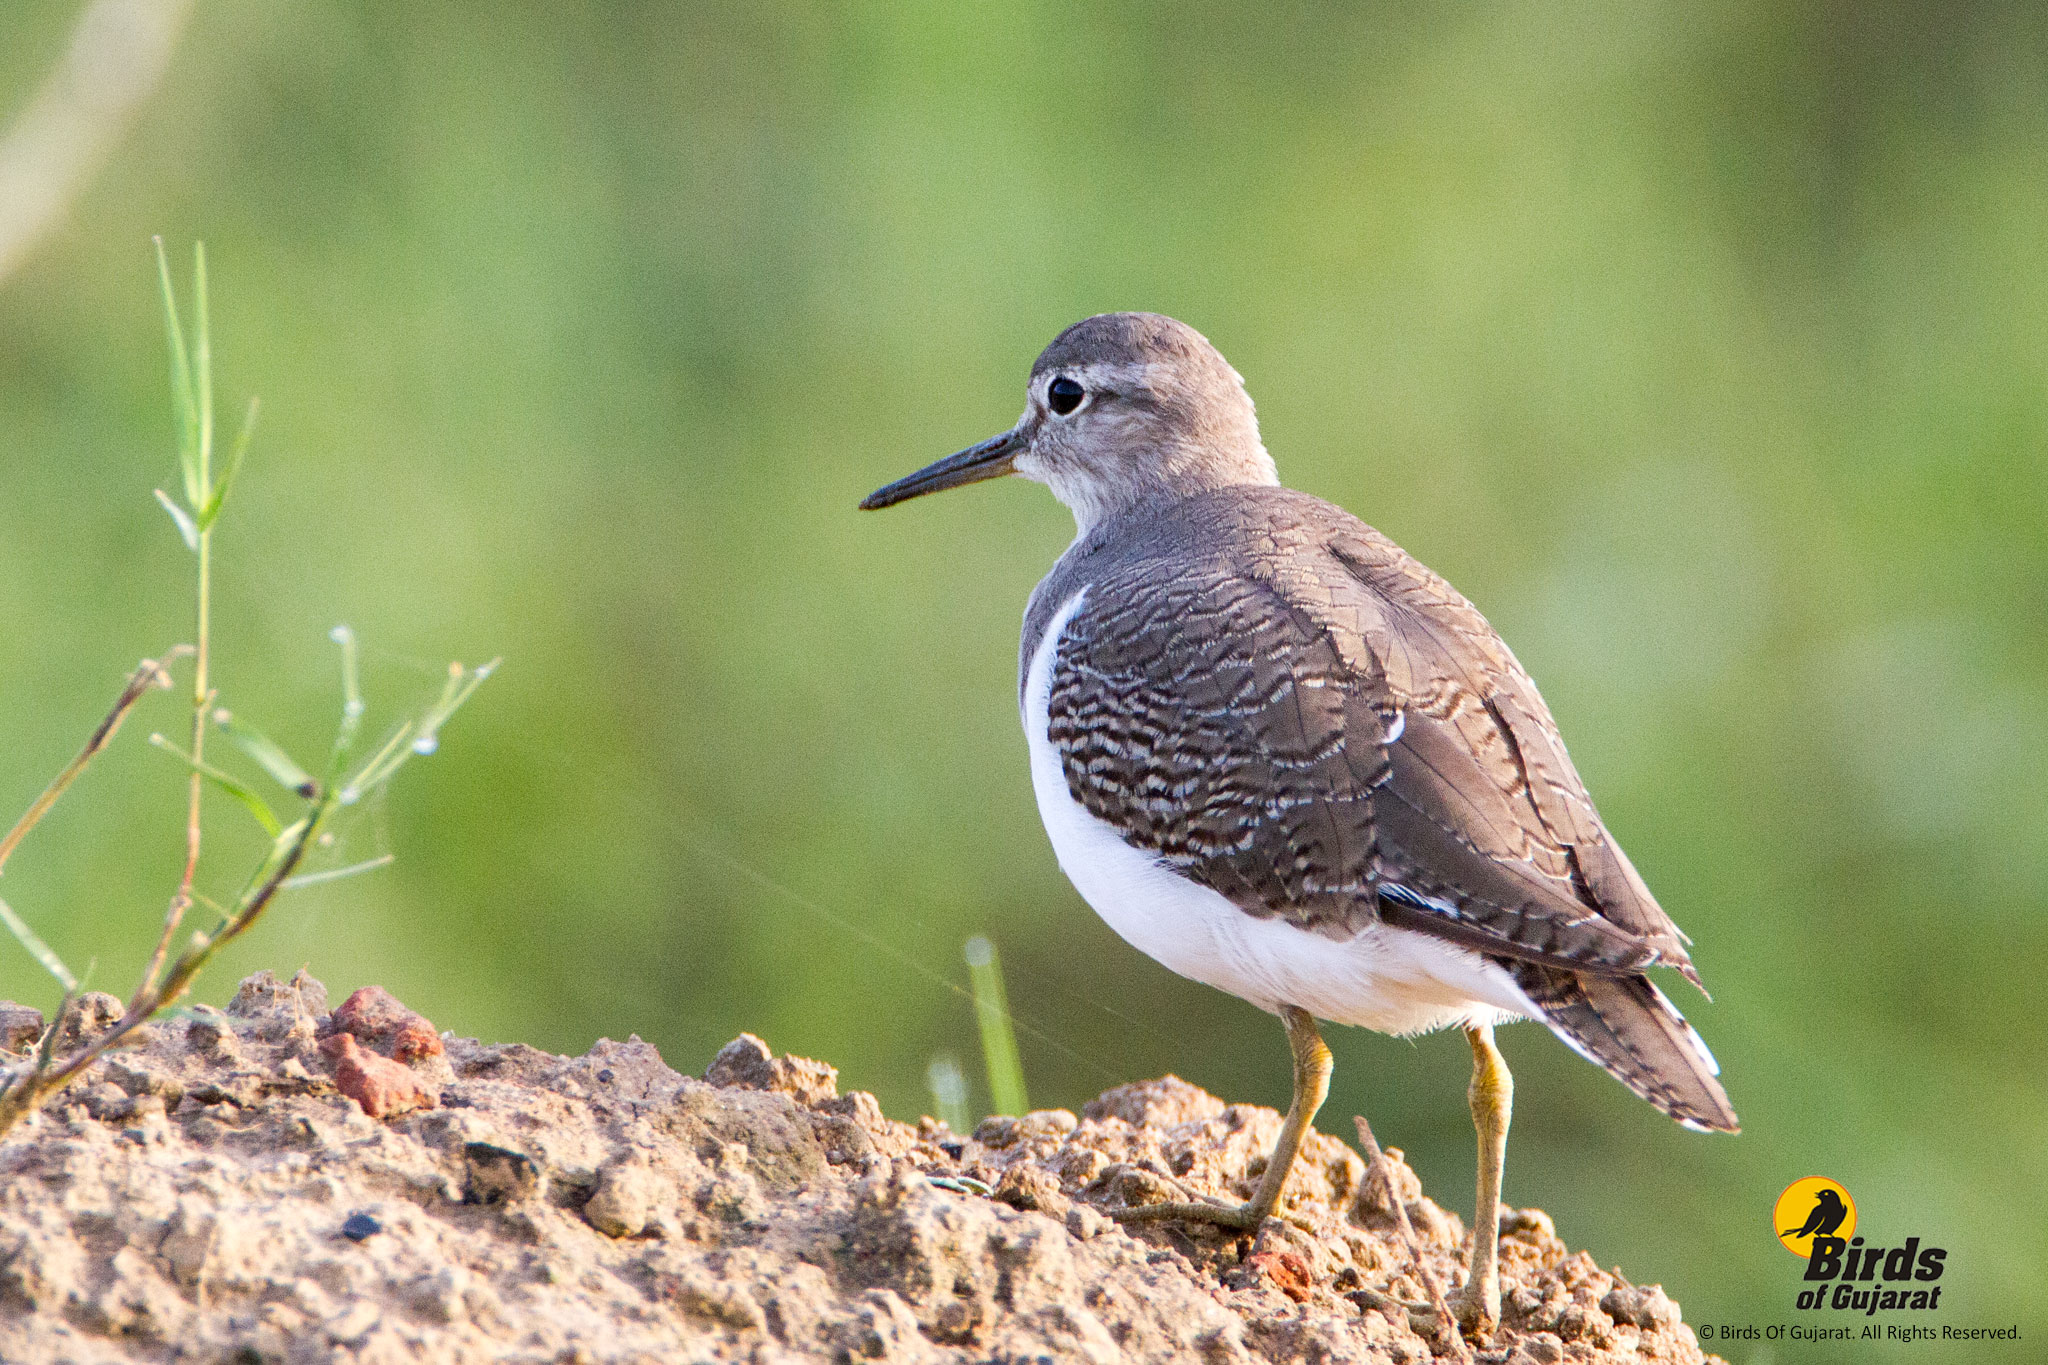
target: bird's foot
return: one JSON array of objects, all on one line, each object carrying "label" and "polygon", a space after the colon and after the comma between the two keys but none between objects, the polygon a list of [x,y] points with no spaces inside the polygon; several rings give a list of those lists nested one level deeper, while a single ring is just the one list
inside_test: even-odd
[{"label": "bird's foot", "polygon": [[1199,1202],[1162,1202],[1107,1210],[1108,1217],[1120,1222],[1173,1221],[1203,1223],[1238,1230],[1255,1230],[1265,1218],[1267,1211],[1255,1207],[1252,1203],[1230,1204],[1219,1201],[1203,1200]]},{"label": "bird's foot", "polygon": [[1126,1199],[1147,1187],[1162,1188],[1179,1195],[1180,1199],[1131,1204],[1124,1207],[1103,1210],[1111,1219],[1124,1223],[1174,1221],[1206,1224],[1238,1231],[1256,1231],[1268,1217],[1278,1218],[1306,1232],[1316,1232],[1315,1224],[1293,1213],[1283,1211],[1256,1198],[1238,1204],[1198,1193],[1183,1183],[1151,1171],[1125,1167],[1124,1171],[1142,1178],[1136,1190],[1126,1183],[1123,1193]]},{"label": "bird's foot", "polygon": [[[1164,1173],[1118,1162],[1105,1173],[1110,1188],[1120,1195],[1128,1207],[1103,1211],[1119,1222],[1204,1222],[1227,1228],[1255,1228],[1257,1222],[1243,1218],[1252,1205],[1231,1203],[1197,1192]],[[1144,1204],[1134,1202],[1153,1194]],[[1161,1193],[1177,1196],[1161,1200]]]},{"label": "bird's foot", "polygon": [[[1200,1194],[1174,1178],[1155,1171],[1120,1164],[1106,1173],[1127,1202],[1127,1207],[1104,1210],[1110,1218],[1122,1222],[1173,1221],[1204,1223],[1234,1229],[1256,1229],[1267,1211],[1256,1207],[1256,1201],[1236,1204]],[[1180,1197],[1132,1204],[1133,1196],[1156,1194],[1162,1190]]]},{"label": "bird's foot", "polygon": [[1483,1345],[1491,1338],[1499,1323],[1500,1313],[1498,1281],[1496,1277],[1487,1276],[1477,1283],[1470,1281],[1447,1296],[1448,1305],[1467,1339]]},{"label": "bird's foot", "polygon": [[1269,1218],[1283,1221],[1304,1232],[1313,1234],[1320,1231],[1313,1222],[1296,1214],[1259,1206],[1255,1201],[1235,1204],[1199,1197],[1195,1202],[1164,1202],[1104,1210],[1107,1216],[1119,1222],[1177,1221],[1206,1224],[1239,1231],[1256,1231]]},{"label": "bird's foot", "polygon": [[[1459,1331],[1468,1341],[1484,1347],[1499,1325],[1499,1306],[1498,1285],[1496,1281],[1491,1286],[1491,1292],[1473,1292],[1470,1283],[1462,1285],[1445,1295],[1446,1303]],[[1411,1329],[1424,1336],[1438,1335],[1440,1317],[1431,1304],[1401,1301],[1382,1294],[1373,1294],[1368,1306],[1405,1310]]]},{"label": "bird's foot", "polygon": [[1427,1337],[1435,1334],[1438,1320],[1436,1312],[1430,1304],[1406,1301],[1370,1288],[1362,1288],[1350,1292],[1348,1296],[1364,1308],[1386,1311],[1405,1316],[1408,1327],[1419,1335]]}]

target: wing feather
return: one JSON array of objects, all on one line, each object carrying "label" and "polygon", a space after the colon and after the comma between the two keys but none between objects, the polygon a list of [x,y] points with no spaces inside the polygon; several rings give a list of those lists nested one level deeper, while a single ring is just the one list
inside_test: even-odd
[{"label": "wing feather", "polygon": [[1098,818],[1249,913],[1344,937],[1376,917],[1506,958],[1605,975],[1628,975],[1661,962],[1691,974],[1682,939],[1605,830],[1532,683],[1474,607],[1377,533],[1353,521],[1305,547],[1273,541],[1216,545],[1213,555],[1132,556],[1098,582],[1066,624],[1056,651],[1048,710],[1073,797]]}]

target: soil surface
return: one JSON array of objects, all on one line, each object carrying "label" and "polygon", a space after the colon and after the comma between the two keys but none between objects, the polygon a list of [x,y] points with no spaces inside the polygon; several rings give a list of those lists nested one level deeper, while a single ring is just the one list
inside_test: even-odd
[{"label": "soil surface", "polygon": [[[1426,1362],[1445,1349],[1401,1304],[1425,1299],[1386,1190],[1349,1146],[1319,1133],[1306,1145],[1283,1211],[1254,1236],[1155,1224],[1120,1227],[1105,1210],[1175,1197],[1172,1182],[1233,1199],[1250,1194],[1281,1120],[1270,1108],[1228,1104],[1174,1077],[1119,1087],[1084,1108],[986,1120],[972,1135],[887,1119],[868,1093],[838,1094],[831,1066],[773,1054],[748,1034],[724,1048],[701,1079],[679,1075],[644,1041],[600,1041],[581,1058],[444,1036],[383,992],[367,988],[331,1013],[320,982],[256,974],[223,1012],[205,1006],[154,1024],[0,1144],[0,1361],[387,1362],[975,1361]],[[1541,1211],[1503,1217],[1503,1325],[1472,1357],[1488,1364],[1706,1360],[1672,1300],[1568,1250]],[[1464,1229],[1392,1154],[1395,1188],[1445,1289],[1458,1280]],[[0,1048],[32,1046],[41,1017],[0,1004]],[[82,1029],[106,1028],[121,1008],[111,997],[88,997]]]}]

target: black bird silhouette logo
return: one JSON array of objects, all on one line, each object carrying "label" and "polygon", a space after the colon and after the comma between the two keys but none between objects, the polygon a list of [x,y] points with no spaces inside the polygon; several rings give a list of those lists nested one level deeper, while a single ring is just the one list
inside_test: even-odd
[{"label": "black bird silhouette logo", "polygon": [[1794,1238],[1832,1235],[1840,1228],[1850,1209],[1834,1189],[1821,1188],[1817,1193],[1816,1203],[1799,1228],[1786,1230],[1780,1235]]}]

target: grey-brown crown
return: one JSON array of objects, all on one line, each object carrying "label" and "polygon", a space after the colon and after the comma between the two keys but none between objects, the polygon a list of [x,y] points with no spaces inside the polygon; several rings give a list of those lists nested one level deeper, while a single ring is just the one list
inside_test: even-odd
[{"label": "grey-brown crown", "polygon": [[1174,317],[1140,311],[1097,314],[1073,324],[1058,335],[1035,360],[1031,372],[1033,380],[1052,372],[1108,361],[1137,360],[1170,364],[1191,374],[1206,371],[1214,387],[1242,386],[1240,378],[1202,334]]}]

